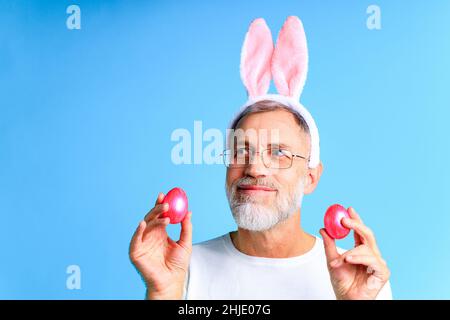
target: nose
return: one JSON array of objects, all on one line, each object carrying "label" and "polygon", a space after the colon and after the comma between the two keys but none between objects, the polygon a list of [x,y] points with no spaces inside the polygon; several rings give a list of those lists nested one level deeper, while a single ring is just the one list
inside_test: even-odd
[{"label": "nose", "polygon": [[245,174],[248,176],[255,177],[253,178],[263,177],[267,176],[269,172],[268,168],[265,166],[262,160],[261,154],[258,152],[254,152],[252,161],[245,167]]}]

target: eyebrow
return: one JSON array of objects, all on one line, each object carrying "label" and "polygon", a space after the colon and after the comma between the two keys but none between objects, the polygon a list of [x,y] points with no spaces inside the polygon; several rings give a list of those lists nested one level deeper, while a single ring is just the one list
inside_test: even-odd
[{"label": "eyebrow", "polygon": [[[291,148],[288,144],[281,142],[279,143],[271,143],[267,144],[267,148],[278,147],[278,148],[282,148],[291,149]],[[249,146],[249,142],[247,139],[245,142],[245,146],[247,147]]]},{"label": "eyebrow", "polygon": [[281,148],[291,149],[292,148],[288,145],[284,143],[280,142],[281,143],[270,143],[266,146],[271,147],[275,146]]}]

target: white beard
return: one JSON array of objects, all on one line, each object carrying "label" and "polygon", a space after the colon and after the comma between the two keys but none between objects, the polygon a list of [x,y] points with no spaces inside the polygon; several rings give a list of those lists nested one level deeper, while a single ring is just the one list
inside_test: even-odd
[{"label": "white beard", "polygon": [[301,206],[303,197],[304,185],[303,179],[300,180],[293,194],[284,194],[279,192],[281,188],[278,188],[272,184],[262,183],[260,184],[272,187],[276,187],[278,191],[276,200],[274,201],[273,205],[266,205],[258,203],[251,196],[243,196],[238,200],[236,196],[237,182],[247,179],[245,178],[239,180],[230,187],[226,186],[226,193],[233,216],[237,224],[240,228],[252,231],[263,231],[268,230],[292,216]]}]

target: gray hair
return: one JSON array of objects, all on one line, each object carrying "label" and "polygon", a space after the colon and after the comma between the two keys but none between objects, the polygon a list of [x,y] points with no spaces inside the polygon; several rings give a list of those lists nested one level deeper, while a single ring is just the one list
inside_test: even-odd
[{"label": "gray hair", "polygon": [[283,109],[293,114],[297,123],[303,131],[308,135],[310,134],[309,128],[307,123],[303,117],[300,113],[293,109],[285,105],[275,101],[269,100],[261,100],[249,106],[242,111],[235,119],[232,123],[230,129],[235,130],[237,125],[241,119],[249,114],[256,113],[272,111]]}]

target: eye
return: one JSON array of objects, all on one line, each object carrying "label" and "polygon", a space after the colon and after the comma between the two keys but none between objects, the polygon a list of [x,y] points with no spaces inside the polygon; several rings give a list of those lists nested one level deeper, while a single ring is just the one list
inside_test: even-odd
[{"label": "eye", "polygon": [[275,148],[271,150],[272,157],[273,156],[278,157],[282,157],[286,156],[286,151],[282,149],[278,148]]},{"label": "eye", "polygon": [[236,148],[235,155],[238,156],[246,156],[248,154],[248,150],[245,148],[238,148],[237,150]]}]

